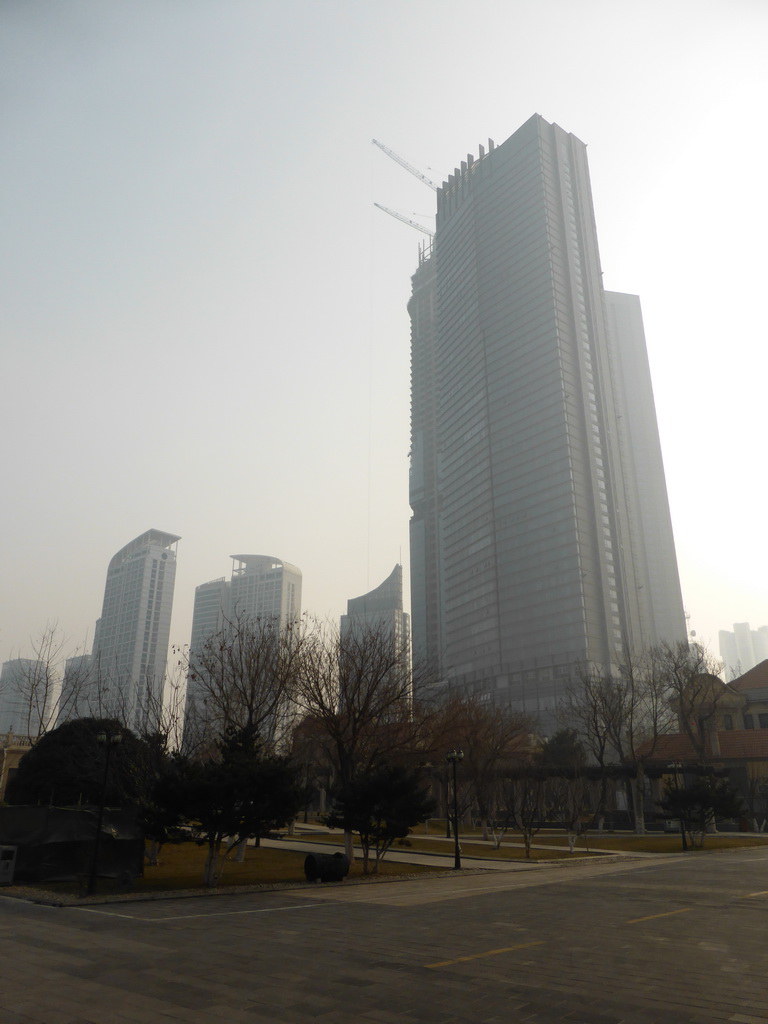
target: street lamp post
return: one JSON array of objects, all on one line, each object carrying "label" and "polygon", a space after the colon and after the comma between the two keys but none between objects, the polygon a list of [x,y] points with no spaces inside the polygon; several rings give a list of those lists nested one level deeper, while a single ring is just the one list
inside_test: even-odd
[{"label": "street lamp post", "polygon": [[95,892],[98,866],[98,861],[108,781],[110,761],[112,751],[122,740],[122,732],[110,734],[101,731],[96,738],[99,745],[106,747],[104,769],[97,822],[97,826],[90,872],[86,891],[89,896]]},{"label": "street lamp post", "polygon": [[[683,770],[683,764],[678,761],[669,764],[667,767],[673,770],[674,788],[675,793],[678,799],[678,805],[680,799],[679,795],[681,790],[680,779],[679,773]],[[687,852],[688,847],[686,833],[686,824],[684,818],[680,815],[678,822],[680,827],[683,852]],[[678,813],[682,815],[682,808],[678,806]]]},{"label": "street lamp post", "polygon": [[457,772],[457,764],[463,760],[463,751],[454,748],[446,754],[446,761],[452,765],[453,783],[453,820],[454,842],[454,870],[461,870],[461,854],[459,842],[458,813]]},{"label": "street lamp post", "polygon": [[447,766],[440,781],[444,781],[446,816],[446,838],[450,839],[452,834],[452,830],[450,806],[450,773]]}]

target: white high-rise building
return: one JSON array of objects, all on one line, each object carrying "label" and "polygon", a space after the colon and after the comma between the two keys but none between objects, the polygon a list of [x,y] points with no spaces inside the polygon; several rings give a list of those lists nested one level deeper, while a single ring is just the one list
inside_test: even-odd
[{"label": "white high-rise building", "polygon": [[763,626],[751,631],[749,623],[735,623],[732,631],[723,630],[719,631],[719,643],[720,655],[725,664],[726,679],[730,681],[737,678],[763,661],[768,660],[768,626]]},{"label": "white high-rise building", "polygon": [[190,650],[195,651],[199,650],[206,638],[210,637],[221,631],[230,617],[230,584],[223,577],[201,585],[196,588],[193,615],[192,629],[190,643]]},{"label": "white high-rise building", "polygon": [[102,614],[96,625],[90,669],[92,682],[99,692],[99,703],[105,714],[114,714],[132,727],[141,726],[145,713],[162,705],[175,581],[178,536],[150,529],[121,549],[111,560],[108,568]]},{"label": "white high-rise building", "polygon": [[220,631],[239,617],[258,618],[273,620],[283,626],[298,619],[301,613],[302,573],[297,567],[270,556],[241,554],[230,556],[234,562],[230,581],[222,577],[196,587],[190,650],[197,650],[206,638]]},{"label": "white high-rise building", "polygon": [[282,627],[297,620],[301,613],[302,573],[297,567],[270,556],[242,554],[231,556],[234,562],[230,586],[230,607],[232,616],[244,615],[253,618],[257,617],[276,620]]},{"label": "white high-rise building", "polygon": [[638,298],[603,291],[585,144],[536,114],[502,145],[468,156],[438,191],[436,234],[415,275],[409,308],[412,324],[411,580],[414,657],[431,663],[445,685],[470,690],[550,720],[578,663],[615,666],[622,648],[641,649],[665,640],[685,640],[686,628]]},{"label": "white high-rise building", "polygon": [[190,663],[192,670],[188,679],[185,716],[186,738],[198,730],[200,721],[206,718],[201,709],[207,687],[202,670],[195,667],[195,654],[201,651],[207,639],[236,625],[240,619],[258,619],[272,623],[281,628],[298,620],[301,614],[302,572],[295,566],[271,556],[248,554],[230,555],[233,560],[232,578],[228,581],[223,577],[196,587],[190,646]]}]

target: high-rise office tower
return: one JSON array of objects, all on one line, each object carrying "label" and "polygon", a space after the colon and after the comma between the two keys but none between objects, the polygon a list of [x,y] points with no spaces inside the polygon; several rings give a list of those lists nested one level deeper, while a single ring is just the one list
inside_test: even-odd
[{"label": "high-rise office tower", "polygon": [[231,580],[220,578],[196,587],[190,647],[192,651],[197,650],[205,639],[241,617],[272,620],[283,626],[298,619],[301,613],[302,573],[297,567],[271,556],[243,554],[230,556],[233,561]]},{"label": "high-rise office tower", "polygon": [[220,578],[196,587],[190,646],[190,675],[188,679],[185,718],[185,738],[198,735],[208,717],[203,711],[207,685],[203,669],[195,660],[196,653],[201,651],[207,639],[218,633],[235,628],[240,620],[256,619],[282,627],[298,620],[301,614],[302,573],[297,567],[272,556],[242,554],[231,556],[233,563],[231,579]]},{"label": "high-rise office tower", "polygon": [[118,715],[131,727],[141,726],[144,714],[162,704],[170,630],[176,567],[177,536],[150,529],[119,550],[109,563],[102,614],[96,625],[89,677],[99,689],[99,705],[106,713]]},{"label": "high-rise office tower", "polygon": [[91,654],[81,654],[66,659],[58,710],[57,727],[68,721],[85,717],[100,717],[102,712],[100,705],[101,694],[97,678],[91,678]]},{"label": "high-rise office tower", "polygon": [[[366,677],[373,688],[378,689],[378,683],[386,683],[385,690],[379,690],[373,701],[393,701],[385,717],[390,713],[400,714],[394,695],[412,694],[414,686],[411,669],[410,617],[403,609],[403,597],[402,566],[398,563],[387,578],[372,591],[347,601],[347,613],[340,618],[339,668],[346,680],[340,687],[344,698],[355,700],[354,695],[361,676]],[[343,667],[346,663],[349,667],[347,672]]]},{"label": "high-rise office tower", "polygon": [[241,554],[232,556],[233,566],[230,588],[230,604],[231,614],[272,619],[284,626],[298,619],[301,613],[302,572],[295,566],[270,556]]},{"label": "high-rise office tower", "polygon": [[50,725],[49,714],[55,701],[49,667],[42,661],[23,658],[17,658],[3,663],[0,672],[0,732],[35,738]]},{"label": "high-rise office tower", "polygon": [[403,611],[403,595],[402,566],[398,564],[386,580],[373,590],[359,597],[348,600],[346,615],[341,615],[340,632],[342,639],[350,633],[356,630],[360,633],[381,631],[383,635],[391,636],[394,641],[403,654],[404,663],[402,667],[407,673],[409,657],[410,625],[409,615]]},{"label": "high-rise office tower", "polygon": [[603,292],[585,144],[536,114],[502,145],[468,156],[438,191],[437,232],[415,275],[409,308],[412,324],[411,576],[414,656],[429,662],[443,685],[467,688],[549,720],[579,662],[610,668],[622,651],[685,638],[686,630],[639,304],[636,297]]},{"label": "high-rise office tower", "polygon": [[192,627],[190,643],[190,651],[199,650],[206,639],[221,631],[230,617],[230,584],[224,577],[199,585],[195,590]]}]

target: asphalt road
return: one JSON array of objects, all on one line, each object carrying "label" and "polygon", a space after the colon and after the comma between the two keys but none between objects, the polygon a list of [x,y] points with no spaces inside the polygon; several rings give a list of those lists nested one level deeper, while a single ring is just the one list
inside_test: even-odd
[{"label": "asphalt road", "polygon": [[305,1024],[501,1024],[567,1022],[574,1024],[768,1023],[768,850],[762,850],[614,863],[586,862],[528,872],[495,872],[363,885],[329,885],[262,893],[51,909],[0,896],[0,1024]]}]

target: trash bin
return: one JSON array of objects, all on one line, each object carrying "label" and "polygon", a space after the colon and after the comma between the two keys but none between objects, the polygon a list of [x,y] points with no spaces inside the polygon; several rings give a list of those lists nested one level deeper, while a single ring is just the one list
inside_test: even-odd
[{"label": "trash bin", "polygon": [[332,854],[325,854],[313,853],[306,856],[304,864],[304,872],[308,881],[313,882],[343,881],[350,869],[350,860],[345,854],[338,852]]},{"label": "trash bin", "polygon": [[17,846],[0,846],[0,885],[13,885]]}]

